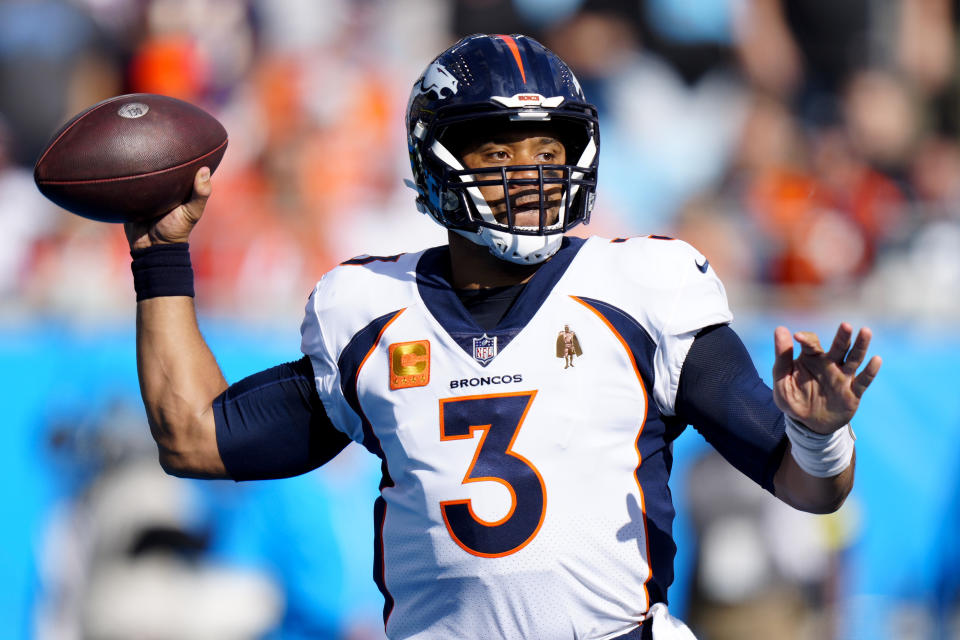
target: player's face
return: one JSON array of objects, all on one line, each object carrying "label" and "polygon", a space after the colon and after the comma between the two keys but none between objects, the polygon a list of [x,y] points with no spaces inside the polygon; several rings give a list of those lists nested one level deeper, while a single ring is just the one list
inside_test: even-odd
[{"label": "player's face", "polygon": [[[525,128],[519,130],[503,131],[479,136],[475,142],[467,145],[462,155],[462,162],[466,168],[481,168],[523,165],[566,164],[566,148],[555,135],[545,128]],[[512,185],[505,197],[502,184],[478,188],[499,222],[507,224],[507,213],[506,198],[509,197],[515,226],[538,227],[540,195],[537,185]],[[545,185],[545,196],[547,204],[547,225],[555,224],[559,217],[559,207],[562,195],[562,188],[560,184]],[[509,171],[506,177],[516,179],[538,179],[538,170]],[[544,171],[544,177],[562,177],[562,171]],[[477,180],[489,180],[492,176],[488,174],[477,174]]]}]

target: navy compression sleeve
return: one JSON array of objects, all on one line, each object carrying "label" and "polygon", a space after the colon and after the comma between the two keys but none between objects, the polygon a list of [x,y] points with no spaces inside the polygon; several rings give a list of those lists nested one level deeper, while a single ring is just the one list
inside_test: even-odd
[{"label": "navy compression sleeve", "polygon": [[676,415],[682,421],[695,427],[726,460],[773,494],[773,478],[780,464],[786,445],[783,414],[774,403],[771,389],[761,380],[745,347],[737,334],[728,325],[716,325],[702,330],[694,340],[681,371],[676,404]]},{"label": "navy compression sleeve", "polygon": [[315,386],[312,364],[306,356],[297,361],[283,364],[250,376],[232,385],[213,402],[217,442],[221,458],[231,478],[238,481],[289,477],[310,471],[333,458],[350,442],[350,438],[334,427],[326,415]]}]

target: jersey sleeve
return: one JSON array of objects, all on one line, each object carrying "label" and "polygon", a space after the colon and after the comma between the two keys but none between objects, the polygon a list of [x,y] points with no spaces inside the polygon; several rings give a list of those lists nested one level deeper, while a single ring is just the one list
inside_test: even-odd
[{"label": "jersey sleeve", "polygon": [[338,364],[335,343],[323,328],[330,327],[335,323],[331,321],[331,312],[336,309],[339,301],[337,287],[331,286],[329,274],[316,285],[307,302],[304,317],[301,327],[301,350],[309,359],[312,366],[315,386],[326,413],[333,425],[352,439],[359,442],[363,441],[362,428],[359,418],[343,396],[341,372]]},{"label": "jersey sleeve", "polygon": [[656,343],[654,397],[661,410],[667,415],[674,415],[676,396],[684,361],[697,333],[705,327],[728,323],[733,319],[722,282],[710,265],[706,257],[689,244],[679,240],[651,240],[648,249],[652,254],[657,269],[661,274],[660,301],[654,305],[656,316],[651,323],[657,333],[653,337]]},{"label": "jersey sleeve", "polygon": [[333,427],[324,410],[314,385],[312,367],[306,357],[294,362],[282,364],[250,376],[232,385],[213,401],[217,443],[221,458],[230,477],[237,481],[282,478],[305,473],[329,461],[349,443],[349,438]]},{"label": "jersey sleeve", "polygon": [[697,429],[712,446],[730,463],[773,494],[773,480],[786,447],[783,414],[774,403],[772,391],[761,379],[745,347],[737,334],[727,324],[704,329],[695,338],[683,365],[676,404],[676,416]]}]

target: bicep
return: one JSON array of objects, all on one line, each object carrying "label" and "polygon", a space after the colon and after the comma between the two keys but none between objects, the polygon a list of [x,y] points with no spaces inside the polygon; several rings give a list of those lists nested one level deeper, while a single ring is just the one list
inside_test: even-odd
[{"label": "bicep", "polygon": [[235,480],[273,479],[294,476],[314,469],[336,456],[350,441],[349,437],[335,428],[328,418],[315,387],[312,366],[308,358],[279,365],[248,377],[231,386],[213,401],[217,446],[226,471]]},{"label": "bicep", "polygon": [[745,347],[737,334],[728,325],[716,325],[699,332],[684,361],[677,395],[676,414],[679,419],[695,427],[724,458],[770,492],[774,492],[774,476],[779,466],[786,446],[783,415],[774,402],[771,389],[761,380]]}]

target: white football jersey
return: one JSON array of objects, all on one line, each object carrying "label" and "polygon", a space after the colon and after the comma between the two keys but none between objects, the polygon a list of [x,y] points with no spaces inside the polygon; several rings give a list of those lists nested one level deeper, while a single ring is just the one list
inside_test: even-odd
[{"label": "white football jersey", "polygon": [[645,237],[628,239],[565,239],[561,250],[539,269],[495,330],[480,330],[449,284],[446,247],[386,258],[359,257],[338,267],[321,279],[308,302],[302,330],[302,349],[312,360],[320,397],[333,425],[383,459],[384,477],[376,507],[375,578],[385,598],[385,625],[389,638],[611,639],[636,627],[652,605],[665,600],[675,551],[671,531],[674,512],[667,483],[672,462],[671,443],[683,427],[670,422],[683,361],[698,329],[732,320],[722,285],[701,253],[679,240]]}]

